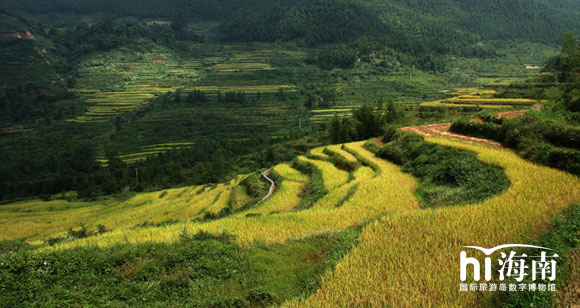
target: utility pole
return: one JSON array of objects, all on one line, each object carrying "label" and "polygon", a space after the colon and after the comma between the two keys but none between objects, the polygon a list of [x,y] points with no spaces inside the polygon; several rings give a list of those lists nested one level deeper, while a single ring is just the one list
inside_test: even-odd
[{"label": "utility pole", "polygon": [[139,183],[138,178],[138,168],[135,168],[136,181],[136,185],[137,187]]}]

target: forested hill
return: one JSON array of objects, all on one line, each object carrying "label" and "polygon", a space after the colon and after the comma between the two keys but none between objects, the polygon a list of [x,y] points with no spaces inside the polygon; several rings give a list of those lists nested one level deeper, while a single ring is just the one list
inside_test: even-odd
[{"label": "forested hill", "polygon": [[[558,40],[564,31],[578,32],[580,28],[580,4],[567,0],[550,1],[536,0],[517,0],[513,1],[495,0],[488,1],[470,0],[372,0],[368,1],[356,0],[250,0],[222,25],[222,33],[226,39],[246,41],[251,40],[284,40],[300,38],[305,39],[308,43],[329,42],[343,42],[357,36],[368,35],[382,37],[406,49],[419,49],[415,44],[433,45],[433,49],[444,52],[460,43],[468,41],[515,38],[533,41],[552,43]],[[436,41],[440,43],[429,44]]]},{"label": "forested hill", "polygon": [[[27,12],[33,15],[56,13],[70,13],[83,15],[104,14],[108,16],[133,16],[145,18],[165,18],[183,21],[219,21],[223,23],[219,31],[223,40],[238,41],[304,40],[308,44],[344,43],[362,35],[383,38],[402,48],[422,52],[423,44],[435,51],[445,52],[467,42],[474,42],[478,40],[515,39],[551,43],[557,42],[564,31],[580,32],[580,2],[571,0],[488,0],[484,1],[476,0],[219,0],[137,0],[133,1],[101,0],[88,1],[68,0],[0,0],[0,7]],[[424,41],[416,46],[417,41]],[[430,44],[436,41],[441,43]]]},{"label": "forested hill", "polygon": [[112,17],[124,17],[131,16],[143,18],[172,18],[187,19],[199,21],[212,21],[227,18],[243,4],[246,0],[174,0],[170,1],[160,0],[133,0],[129,1],[109,0],[28,0],[21,1],[5,0],[0,0],[0,7],[7,9],[21,11],[34,15],[69,13],[83,15],[103,14]]}]

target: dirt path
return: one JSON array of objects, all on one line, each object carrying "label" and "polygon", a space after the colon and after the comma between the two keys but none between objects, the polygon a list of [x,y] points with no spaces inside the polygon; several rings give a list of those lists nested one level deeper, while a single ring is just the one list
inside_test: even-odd
[{"label": "dirt path", "polygon": [[539,104],[535,104],[531,109],[515,110],[495,113],[493,114],[499,118],[503,118],[512,119],[520,116],[532,110],[539,111],[541,110],[541,105]]},{"label": "dirt path", "polygon": [[[467,142],[481,144],[496,147],[503,148],[502,144],[492,140],[467,136],[453,133],[449,131],[452,123],[442,123],[440,124],[436,124],[421,126],[403,127],[401,130],[415,133],[427,137],[434,136],[445,137]],[[495,113],[496,116],[500,118],[506,118],[511,119],[523,115],[531,110],[526,109],[524,110],[517,110]],[[479,119],[474,119],[473,122],[484,122]],[[538,111],[539,105],[532,107]]]},{"label": "dirt path", "polygon": [[260,204],[269,200],[275,191],[276,186],[274,181],[271,179],[269,177],[271,169],[268,169],[262,173],[262,177],[268,181],[271,185],[268,193],[264,198],[260,200],[257,204]]},{"label": "dirt path", "polygon": [[445,137],[467,142],[480,144],[502,148],[503,146],[498,142],[492,140],[480,138],[470,137],[453,133],[449,131],[452,123],[444,123],[440,124],[435,124],[422,126],[408,127],[401,128],[401,130],[415,133],[424,136],[428,137],[435,136]]}]

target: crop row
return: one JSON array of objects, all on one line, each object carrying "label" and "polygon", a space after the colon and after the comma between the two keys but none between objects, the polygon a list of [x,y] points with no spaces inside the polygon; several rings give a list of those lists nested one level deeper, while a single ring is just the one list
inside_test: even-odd
[{"label": "crop row", "polygon": [[[285,306],[290,307],[352,307],[356,306],[383,307],[473,307],[485,305],[488,294],[475,292],[464,292],[459,297],[459,255],[466,245],[475,245],[488,248],[508,243],[527,243],[529,239],[541,233],[551,217],[572,203],[580,200],[580,180],[572,175],[528,162],[509,151],[476,145],[466,144],[441,138],[427,138],[426,141],[475,152],[483,162],[503,168],[512,184],[508,191],[481,203],[458,207],[450,207],[428,210],[398,211],[384,217],[366,227],[359,238],[359,244],[337,267],[334,272],[326,274],[318,291],[308,299],[296,300]],[[483,254],[477,255],[483,265]]]},{"label": "crop row", "polygon": [[[220,233],[226,231],[236,236],[237,241],[241,243],[249,243],[258,240],[268,243],[280,243],[292,238],[302,237],[312,233],[342,230],[389,213],[418,209],[419,201],[413,196],[413,191],[417,184],[415,180],[410,176],[401,172],[398,166],[376,158],[373,154],[363,148],[363,142],[347,144],[348,151],[356,152],[360,157],[370,162],[382,170],[379,175],[367,180],[360,182],[356,190],[340,207],[313,207],[307,210],[282,212],[275,215],[248,216],[254,209],[221,219],[204,223],[186,222],[158,228],[123,229],[114,231],[98,236],[61,244],[51,248],[56,249],[88,245],[109,246],[116,243],[129,242],[134,243],[146,241],[161,242],[168,242],[175,241],[184,230],[194,233],[201,230],[213,233]],[[298,189],[284,190],[284,182],[277,193],[266,203],[257,208],[279,204],[280,201],[275,201],[276,194],[280,194],[280,199],[299,201]],[[322,161],[305,159],[309,163],[321,165]],[[332,170],[339,175],[341,170],[336,170],[324,165],[324,170]],[[363,177],[370,170],[361,169],[359,177]],[[285,191],[290,191],[291,196],[285,195]],[[328,187],[340,187],[336,183]],[[341,180],[342,184],[347,181]],[[263,212],[268,213],[269,209]]]}]

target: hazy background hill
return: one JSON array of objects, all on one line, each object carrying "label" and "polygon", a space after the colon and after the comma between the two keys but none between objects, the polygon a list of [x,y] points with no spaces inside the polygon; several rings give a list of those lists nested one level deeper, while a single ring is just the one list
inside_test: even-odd
[{"label": "hazy background hill", "polygon": [[[214,21],[225,22],[219,30],[223,40],[245,41],[304,40],[310,44],[348,41],[360,35],[367,35],[394,40],[405,47],[405,42],[423,38],[426,44],[441,39],[456,41],[503,39],[523,39],[538,42],[556,43],[563,32],[580,30],[580,3],[568,0],[546,1],[542,0],[488,1],[462,0],[372,0],[368,1],[354,0],[273,0],[173,1],[149,0],[127,1],[100,0],[94,1],[53,0],[47,1],[32,0],[16,1],[1,0],[0,6],[9,9],[23,11],[36,16],[65,13],[83,15],[104,14],[108,16],[150,18],[168,18],[181,21]],[[457,46],[451,42],[447,42],[446,46],[431,46],[436,50],[446,51]]]}]

